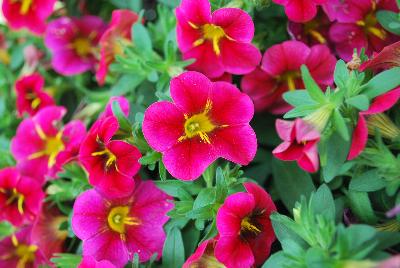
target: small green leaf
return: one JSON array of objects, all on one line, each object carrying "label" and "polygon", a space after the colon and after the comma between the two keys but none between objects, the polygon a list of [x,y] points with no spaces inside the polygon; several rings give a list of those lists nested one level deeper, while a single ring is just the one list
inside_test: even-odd
[{"label": "small green leaf", "polygon": [[397,35],[400,35],[400,21],[399,16],[396,12],[385,10],[379,10],[376,15],[377,19],[384,29],[388,31]]},{"label": "small green leaf", "polygon": [[65,253],[55,253],[53,258],[50,259],[50,261],[54,263],[58,268],[65,268],[78,267],[78,266],[82,259],[82,256],[73,254]]},{"label": "small green leaf", "polygon": [[311,207],[313,208],[314,213],[319,215],[323,215],[329,219],[331,220],[335,220],[336,213],[335,212],[335,203],[331,192],[329,188],[326,184],[323,184],[323,185],[319,187],[317,191],[313,195],[311,203]]},{"label": "small green leaf", "polygon": [[375,76],[369,81],[364,85],[362,87],[362,94],[364,94],[370,99],[372,99],[389,91],[399,86],[400,84],[400,67],[396,67],[383,72],[382,72]]},{"label": "small green leaf", "polygon": [[173,227],[167,234],[163,249],[163,257],[162,262],[164,267],[182,267],[183,264],[185,259],[185,251],[182,237],[181,232],[177,227]]},{"label": "small green leaf", "polygon": [[117,119],[119,124],[119,128],[128,133],[130,133],[132,128],[132,125],[126,116],[123,112],[121,108],[119,103],[116,101],[115,100],[112,104],[112,111],[114,115]]},{"label": "small green leaf", "polygon": [[305,65],[302,65],[301,68],[302,79],[303,79],[306,89],[310,96],[313,100],[319,103],[323,103],[327,101],[324,94],[315,81],[312,77],[308,69]]},{"label": "small green leaf", "polygon": [[132,26],[132,34],[134,46],[138,49],[137,50],[142,52],[147,53],[152,51],[152,42],[150,36],[146,27],[142,24],[140,20]]},{"label": "small green leaf", "polygon": [[305,105],[315,105],[316,103],[310,96],[308,92],[305,90],[292,90],[294,91],[289,91],[284,93],[283,96],[283,98],[286,102],[295,107]]},{"label": "small green leaf", "polygon": [[370,104],[370,102],[367,96],[363,94],[362,94],[350,98],[346,100],[346,103],[358,109],[359,110],[364,111],[368,109]]},{"label": "small green leaf", "polygon": [[349,190],[347,194],[348,200],[353,213],[363,221],[369,224],[374,224],[377,222],[377,218],[372,208],[372,206],[369,198],[367,193],[365,192],[361,192],[357,191]]},{"label": "small green leaf", "polygon": [[144,156],[139,159],[139,163],[143,165],[147,165],[154,164],[161,160],[161,153],[154,151],[150,151],[152,152],[149,152]]},{"label": "small green leaf", "polygon": [[350,182],[349,189],[356,191],[367,192],[371,192],[379,190],[385,187],[386,183],[384,179],[379,175],[379,169],[373,169],[366,172],[352,178]]},{"label": "small green leaf", "polygon": [[312,113],[322,106],[320,105],[322,104],[313,104],[309,105],[304,105],[296,107],[290,111],[285,114],[284,117],[285,119],[289,118],[302,117],[306,116]]},{"label": "small green leaf", "polygon": [[336,86],[343,90],[345,89],[346,82],[348,81],[349,77],[349,72],[347,68],[346,64],[343,60],[339,60],[336,64],[334,74],[334,79]]},{"label": "small green leaf", "polygon": [[265,263],[263,264],[262,268],[272,268],[285,267],[285,265],[289,265],[290,261],[290,259],[286,257],[283,251],[278,251],[280,252],[275,253],[269,257]]},{"label": "small green leaf", "polygon": [[341,136],[345,141],[348,141],[350,137],[349,138],[349,133],[348,128],[343,117],[339,111],[337,110],[339,109],[335,109],[333,113],[333,122],[336,129]]}]

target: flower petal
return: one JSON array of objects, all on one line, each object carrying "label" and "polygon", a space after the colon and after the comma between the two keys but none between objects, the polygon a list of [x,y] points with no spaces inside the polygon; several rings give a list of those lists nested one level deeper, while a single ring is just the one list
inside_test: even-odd
[{"label": "flower petal", "polygon": [[212,15],[212,23],[219,26],[223,28],[224,32],[231,38],[238,42],[249,43],[252,41],[254,34],[254,25],[252,19],[250,15],[244,11],[238,8],[222,8],[215,11]]}]

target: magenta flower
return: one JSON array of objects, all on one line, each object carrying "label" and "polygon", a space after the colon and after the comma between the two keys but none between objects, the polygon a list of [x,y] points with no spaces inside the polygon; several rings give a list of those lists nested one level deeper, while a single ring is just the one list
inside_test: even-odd
[{"label": "magenta flower", "polygon": [[96,261],[93,257],[89,256],[83,256],[82,262],[79,264],[78,268],[115,268],[115,266],[110,262],[106,260]]},{"label": "magenta flower", "polygon": [[367,143],[368,137],[368,129],[367,118],[372,115],[383,113],[391,108],[396,104],[400,97],[400,87],[397,88],[375,98],[368,110],[360,112],[357,124],[353,132],[352,137],[352,141],[348,157],[348,160],[352,160],[361,154],[365,147]]},{"label": "magenta flower", "polygon": [[23,0],[19,1],[11,0],[2,0],[2,8],[3,14],[11,28],[19,29],[24,27],[28,29],[33,33],[39,35],[45,32],[46,26],[46,19],[50,16],[53,11],[54,4],[56,3],[56,0]]},{"label": "magenta flower", "polygon": [[281,114],[290,110],[290,106],[282,98],[282,94],[289,90],[302,89],[304,86],[301,77],[300,68],[304,63],[308,68],[312,76],[319,85],[323,88],[333,83],[333,74],[336,62],[336,58],[331,53],[328,47],[321,45],[316,45],[310,48],[302,42],[296,41],[286,41],[271,47],[265,52],[261,67],[249,74],[244,76],[241,83],[242,90],[251,97],[254,103],[256,111],[260,111],[267,110],[272,113],[277,114]]},{"label": "magenta flower", "polygon": [[310,125],[301,119],[299,118],[294,121],[288,121],[277,119],[276,124],[276,129],[279,136],[284,142],[275,148],[272,153],[278,159],[286,161],[296,161],[300,167],[308,172],[316,172],[319,167],[319,161],[317,145],[320,139],[320,134]]},{"label": "magenta flower", "polygon": [[99,44],[100,44],[101,51],[99,67],[96,73],[96,78],[99,84],[99,85],[103,85],[108,72],[109,65],[114,62],[116,55],[123,55],[123,48],[122,44],[131,42],[131,29],[133,24],[137,22],[138,16],[135,12],[128,10],[115,10],[112,14],[112,18],[109,26],[101,37]]},{"label": "magenta flower", "polygon": [[84,16],[81,18],[74,18],[64,17],[51,21],[46,29],[45,43],[47,47],[52,53],[52,66],[54,70],[63,75],[68,76],[79,74],[91,70],[93,70],[97,61],[96,57],[97,49],[96,47],[102,34],[106,28],[106,25],[101,18],[94,16]]},{"label": "magenta flower", "polygon": [[359,52],[361,48],[366,48],[366,55],[372,55],[372,52],[379,52],[383,47],[392,43],[398,39],[393,35],[384,30],[376,19],[376,12],[381,9],[386,10],[398,11],[395,1],[387,0],[382,1],[370,0],[365,0],[361,1],[357,0],[335,0],[327,2],[324,6],[325,11],[331,20],[338,20],[330,27],[330,40],[335,43],[335,47],[337,52],[341,58],[347,61],[351,60],[355,47]]},{"label": "magenta flower", "polygon": [[276,207],[268,193],[263,189],[254,183],[248,182],[243,184],[247,193],[240,192],[230,195],[219,209],[217,215],[217,228],[220,236],[215,247],[215,255],[218,261],[229,267],[250,267],[262,265],[269,255],[271,246],[275,239],[275,235],[269,218],[271,213],[276,211]]},{"label": "magenta flower", "polygon": [[201,243],[193,254],[187,259],[182,268],[203,267],[215,267],[217,268],[222,267],[220,268],[225,267],[224,265],[217,260],[214,254],[216,242],[217,242],[217,238],[213,238],[215,239],[207,240]]},{"label": "magenta flower", "polygon": [[128,116],[130,111],[130,106],[129,102],[125,97],[121,96],[114,96],[110,98],[109,101],[106,106],[104,111],[99,117],[99,119],[103,119],[110,116],[115,116],[112,110],[112,106],[113,102],[118,102],[119,106],[120,106],[121,110],[125,115],[126,116]]},{"label": "magenta flower", "polygon": [[163,154],[162,160],[166,168],[174,177],[184,180],[193,180],[199,177],[210,164],[220,157],[245,166],[254,158],[257,148],[257,142],[255,134],[249,123],[253,116],[254,108],[249,97],[241,92],[232,84],[224,82],[212,82],[202,74],[195,72],[186,72],[171,80],[171,94],[173,102],[163,101],[152,104],[145,112],[143,127],[143,133],[150,146],[155,150]]},{"label": "magenta flower", "polygon": [[134,181],[133,176],[140,170],[140,165],[138,161],[141,156],[140,151],[134,146],[124,141],[118,140],[112,140],[113,136],[117,133],[119,126],[117,119],[113,116],[109,116],[96,122],[92,127],[82,144],[80,149],[79,156],[80,161],[89,173],[89,183],[94,186],[103,194],[109,197],[121,197],[129,195],[134,191]]},{"label": "magenta flower", "polygon": [[376,53],[372,58],[362,64],[358,70],[363,71],[367,69],[379,70],[383,69],[387,69],[400,66],[400,58],[399,54],[400,48],[400,41],[385,47],[380,53]]},{"label": "magenta flower", "polygon": [[244,74],[253,71],[259,63],[261,58],[261,54],[257,48],[251,44],[254,34],[254,25],[251,18],[247,13],[240,9],[234,8],[222,8],[217,10],[211,14],[211,7],[208,0],[183,0],[180,6],[176,9],[177,25],[177,38],[179,48],[183,54],[183,59],[195,59],[196,61],[188,67],[188,69],[198,71],[203,73],[210,78],[214,78],[222,76],[224,72],[235,74]]},{"label": "magenta flower", "polygon": [[38,246],[32,242],[30,238],[31,229],[30,225],[19,230],[15,235],[9,236],[5,238],[0,241],[0,267],[6,267],[13,268],[11,267],[22,268],[35,268],[48,264],[45,260]]},{"label": "magenta flower", "polygon": [[286,15],[287,15],[289,19],[295,22],[305,22],[309,21],[315,17],[317,13],[317,6],[325,3],[328,0],[273,0],[274,3],[284,6]]},{"label": "magenta flower", "polygon": [[173,208],[172,198],[157,188],[152,181],[143,181],[137,180],[135,190],[131,196],[123,199],[108,199],[102,196],[96,190],[89,190],[81,194],[75,202],[73,210],[72,223],[73,230],[77,237],[83,240],[83,256],[93,256],[97,261],[102,260],[108,260],[117,267],[123,267],[128,261],[133,259],[134,252],[138,254],[140,262],[148,261],[153,254],[157,253],[159,259],[162,255],[162,250],[165,239],[165,233],[162,226],[167,222],[169,218],[166,213]]},{"label": "magenta flower", "polygon": [[86,133],[84,124],[80,121],[71,121],[62,128],[61,121],[66,112],[64,107],[50,106],[42,109],[33,117],[23,120],[18,127],[16,135],[11,142],[11,151],[17,162],[17,167],[22,174],[30,176],[43,182],[46,175],[53,178],[57,172],[61,170],[62,166],[69,161],[76,157],[80,145]]},{"label": "magenta flower", "polygon": [[35,73],[30,75],[24,76],[18,79],[15,85],[17,98],[16,99],[16,104],[19,116],[22,117],[25,112],[31,116],[35,115],[38,111],[47,106],[52,106],[55,104],[54,100],[50,95],[43,91],[44,83],[44,79],[39,73]]},{"label": "magenta flower", "polygon": [[42,192],[41,185],[36,181],[28,177],[20,175],[16,169],[11,167],[9,168],[0,169],[0,220],[6,220],[16,226],[19,226],[23,224],[32,222],[40,211],[42,201],[44,197],[44,193]]}]

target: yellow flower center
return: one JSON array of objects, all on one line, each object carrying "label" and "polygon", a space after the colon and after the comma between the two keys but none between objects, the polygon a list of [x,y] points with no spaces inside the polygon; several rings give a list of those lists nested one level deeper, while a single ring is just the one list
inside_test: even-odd
[{"label": "yellow flower center", "polygon": [[33,2],[33,0],[22,0],[21,2],[20,13],[23,15],[27,14],[31,7]]},{"label": "yellow flower center", "polygon": [[31,102],[31,107],[32,109],[36,109],[40,104],[41,102],[40,98],[38,98],[35,94],[35,93],[31,92],[33,93],[27,93],[26,95],[26,99]]},{"label": "yellow flower center", "polygon": [[6,49],[0,49],[0,62],[6,65],[10,64],[11,60],[10,56],[7,51]]},{"label": "yellow flower center", "polygon": [[362,20],[356,22],[357,25],[363,27],[365,33],[367,34],[371,34],[377,37],[382,40],[386,40],[387,35],[386,31],[377,27],[378,21],[374,13],[375,13],[376,7],[376,2],[372,0],[372,12],[371,12]]},{"label": "yellow flower center", "polygon": [[203,142],[210,144],[210,139],[208,133],[212,132],[216,127],[211,121],[208,114],[212,107],[212,102],[208,99],[204,110],[202,113],[196,114],[190,117],[187,115],[185,115],[185,122],[184,127],[185,135],[180,137],[179,140],[180,141],[198,136],[200,137]]},{"label": "yellow flower center", "polygon": [[46,135],[43,131],[39,125],[35,125],[36,132],[37,132],[39,136],[45,143],[44,149],[41,151],[32,154],[27,158],[30,159],[35,159],[43,156],[47,156],[49,157],[48,162],[48,166],[49,168],[53,166],[56,162],[56,158],[60,152],[64,150],[65,148],[64,142],[62,140],[62,131],[60,131],[55,135],[57,136],[47,137]]},{"label": "yellow flower center", "polygon": [[35,253],[38,249],[39,248],[35,245],[19,244],[19,243],[15,235],[13,235],[11,240],[15,248],[14,254],[18,257],[19,260],[18,260],[16,268],[25,268],[28,263],[33,263],[35,259]]},{"label": "yellow flower center", "polygon": [[241,233],[249,233],[249,232],[254,234],[257,235],[262,231],[256,226],[252,222],[250,218],[250,217],[246,216],[248,217],[243,218],[241,222]]},{"label": "yellow flower center", "polygon": [[217,25],[211,24],[206,24],[202,26],[198,26],[190,22],[189,23],[189,24],[192,28],[201,30],[202,38],[196,40],[193,44],[194,47],[201,45],[206,41],[211,41],[213,45],[213,49],[215,53],[219,56],[221,53],[219,44],[220,44],[221,39],[226,38],[230,40],[234,40],[226,34],[223,28]]},{"label": "yellow flower center", "polygon": [[304,30],[305,34],[307,34],[317,41],[322,44],[326,43],[326,39],[323,36],[317,29],[320,24],[317,21],[313,20],[304,24]]},{"label": "yellow flower center", "polygon": [[278,77],[278,79],[280,82],[284,82],[287,83],[288,88],[291,92],[292,91],[296,89],[296,85],[295,83],[296,79],[300,78],[301,76],[299,72],[300,71],[287,71],[282,75]]},{"label": "yellow flower center", "polygon": [[105,161],[105,164],[107,169],[111,167],[114,164],[116,167],[116,156],[110,151],[106,148],[104,150],[92,153],[91,155],[94,156],[100,156],[104,157]]},{"label": "yellow flower center", "polygon": [[71,46],[80,57],[85,57],[90,54],[91,54],[92,50],[92,46],[89,38],[81,37],[79,37],[75,39],[71,45]]},{"label": "yellow flower center", "polygon": [[0,188],[0,193],[2,193],[7,196],[6,204],[7,206],[16,203],[18,208],[19,213],[22,214],[24,213],[23,207],[24,203],[24,199],[25,199],[24,195],[20,193],[14,188],[11,190],[6,190],[2,188]]},{"label": "yellow flower center", "polygon": [[111,209],[108,215],[107,220],[109,227],[114,231],[121,234],[125,234],[126,230],[126,225],[131,226],[136,225],[140,225],[140,222],[137,218],[129,216],[129,211],[131,209],[127,206],[118,206]]}]

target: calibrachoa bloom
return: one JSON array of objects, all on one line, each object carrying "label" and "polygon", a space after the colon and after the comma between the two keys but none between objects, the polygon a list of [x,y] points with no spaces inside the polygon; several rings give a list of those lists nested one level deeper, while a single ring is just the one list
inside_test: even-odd
[{"label": "calibrachoa bloom", "polygon": [[93,257],[89,256],[84,256],[81,263],[79,264],[78,268],[115,268],[115,266],[110,262],[106,260],[96,261]]},{"label": "calibrachoa bloom", "polygon": [[287,15],[289,19],[295,22],[305,22],[309,21],[315,17],[317,13],[317,6],[325,3],[329,0],[273,0],[273,2],[284,6],[286,15]]},{"label": "calibrachoa bloom", "polygon": [[39,73],[35,73],[30,75],[24,76],[20,78],[16,82],[15,87],[17,96],[16,101],[17,110],[19,114],[19,116],[23,116],[24,112],[28,113],[31,116],[35,115],[42,108],[47,106],[51,106],[55,104],[54,99],[50,95],[43,91],[44,83],[44,79]]},{"label": "calibrachoa bloom", "polygon": [[206,267],[220,268],[224,268],[226,266],[225,265],[219,262],[216,258],[214,253],[217,240],[218,239],[213,239],[211,240],[207,240],[201,243],[196,250],[186,261],[183,266],[183,268]]},{"label": "calibrachoa bloom", "polygon": [[83,256],[93,256],[97,261],[102,260],[108,260],[113,263],[116,267],[123,267],[128,261],[133,259],[134,252],[139,255],[140,262],[148,261],[153,254],[157,253],[159,259],[162,254],[162,250],[165,238],[165,233],[162,227],[169,218],[166,213],[173,208],[172,198],[157,188],[152,181],[143,181],[137,180],[135,190],[131,196],[121,199],[108,199],[102,196],[95,190],[89,190],[81,194],[75,202],[73,210],[72,223],[73,232],[83,241]]},{"label": "calibrachoa bloom", "polygon": [[21,176],[15,168],[10,167],[0,170],[0,220],[6,220],[10,222],[15,226],[19,226],[25,223],[28,223],[33,221],[40,210],[44,195],[41,189],[41,184],[30,178],[25,176]]},{"label": "calibrachoa bloom", "polygon": [[335,0],[329,1],[324,5],[324,9],[328,15],[332,20],[336,19],[330,30],[330,40],[334,42],[336,50],[340,57],[347,61],[351,59],[355,47],[359,52],[361,48],[365,48],[368,55],[375,51],[379,51],[385,46],[394,42],[397,38],[383,29],[376,18],[376,12],[379,10],[390,10],[399,12],[395,1],[389,0],[375,1],[377,0],[365,0],[361,1],[357,0]]},{"label": "calibrachoa bloom", "polygon": [[276,122],[276,129],[279,136],[283,141],[280,145],[273,150],[273,155],[280,160],[289,161],[296,161],[301,168],[309,172],[316,172],[319,167],[319,161],[317,145],[320,139],[320,134],[310,125],[301,119],[299,118],[294,121],[287,121],[279,119]]},{"label": "calibrachoa bloom", "polygon": [[222,76],[224,72],[235,74],[244,74],[253,71],[260,61],[261,55],[259,51],[255,46],[251,44],[254,34],[254,26],[251,18],[247,13],[240,9],[234,8],[222,8],[217,10],[211,14],[211,7],[208,0],[183,0],[180,6],[176,9],[177,25],[177,39],[179,48],[183,54],[183,59],[195,59],[196,61],[188,67],[188,69],[202,72],[210,78],[214,78]]},{"label": "calibrachoa bloom", "polygon": [[37,217],[33,225],[32,224],[31,238],[32,242],[37,245],[40,249],[43,255],[49,260],[52,258],[54,253],[62,253],[64,250],[64,244],[68,234],[68,230],[61,230],[61,224],[68,222],[68,217],[62,214],[59,210],[55,204],[45,203],[42,207],[41,213]]},{"label": "calibrachoa bloom", "polygon": [[98,54],[97,47],[100,38],[106,28],[106,25],[100,17],[92,16],[84,16],[80,18],[76,18],[62,17],[51,22],[49,24],[46,31],[45,42],[46,45],[52,53],[52,65],[55,71],[63,75],[68,76],[79,74],[94,69],[96,62],[97,64],[96,54]]},{"label": "calibrachoa bloom", "polygon": [[32,32],[36,34],[41,34],[45,32],[46,26],[46,19],[50,16],[53,11],[53,8],[57,0],[2,0],[2,9],[4,17],[6,18],[8,23],[12,28],[19,29],[24,27],[28,29]]},{"label": "calibrachoa bloom", "polygon": [[378,115],[392,108],[396,104],[400,97],[400,88],[395,89],[377,97],[373,101],[368,110],[360,112],[357,124],[353,132],[351,145],[348,157],[348,161],[349,160],[353,159],[361,154],[365,147],[367,143],[368,137],[368,133],[374,132],[374,128],[379,128],[381,135],[386,138],[394,138],[398,136],[397,127],[391,128],[391,121],[386,121],[386,118]]},{"label": "calibrachoa bloom", "polygon": [[123,44],[130,43],[131,39],[131,30],[132,26],[138,19],[138,15],[132,11],[128,10],[115,10],[112,14],[112,18],[109,26],[102,36],[99,43],[101,50],[99,67],[96,73],[96,78],[99,84],[103,85],[108,72],[109,65],[115,60],[115,55],[123,55]]},{"label": "calibrachoa bloom", "polygon": [[71,121],[62,128],[61,120],[67,111],[64,107],[50,106],[42,109],[34,117],[25,119],[18,127],[16,135],[11,142],[11,151],[17,162],[17,167],[22,174],[26,174],[39,180],[44,181],[46,174],[50,177],[54,177],[56,173],[61,169],[64,164],[76,157],[80,145],[86,133],[84,124],[80,121]]},{"label": "calibrachoa bloom", "polygon": [[80,161],[89,173],[89,183],[104,194],[110,197],[118,197],[130,195],[134,189],[134,181],[133,176],[140,170],[140,165],[138,161],[141,156],[140,151],[134,146],[122,140],[112,140],[119,128],[118,120],[113,116],[108,116],[97,121],[92,127],[82,144],[80,149],[79,156]]},{"label": "calibrachoa bloom", "polygon": [[276,207],[268,193],[255,183],[248,182],[243,184],[248,193],[236,193],[228,197],[218,211],[217,216],[217,228],[220,236],[215,247],[215,255],[218,261],[229,267],[247,267],[258,266],[264,263],[270,252],[271,245],[275,240],[275,235],[269,218],[271,213],[276,211]]},{"label": "calibrachoa bloom", "polygon": [[31,241],[30,236],[31,228],[32,227],[28,226],[21,229],[15,234],[11,236],[5,238],[0,241],[0,267],[4,267],[29,268],[34,268],[47,264],[38,246]]},{"label": "calibrachoa bloom", "polygon": [[251,97],[255,105],[256,111],[268,110],[273,113],[278,114],[284,113],[290,110],[290,106],[282,99],[282,94],[288,90],[302,89],[304,86],[301,77],[300,68],[303,64],[307,66],[312,76],[322,88],[333,83],[333,74],[336,62],[335,58],[330,52],[329,48],[324,45],[317,45],[310,47],[299,41],[286,41],[271,47],[264,54],[261,67],[249,74],[244,76],[241,85],[243,91]]},{"label": "calibrachoa bloom", "polygon": [[387,69],[400,66],[400,41],[395,43],[394,43],[384,48],[381,52],[374,55],[373,55],[372,59],[369,60],[365,62],[360,66],[359,70],[362,71],[369,69],[378,70],[383,69]]},{"label": "calibrachoa bloom", "polygon": [[212,82],[202,74],[195,72],[186,72],[171,80],[171,95],[173,102],[163,101],[152,104],[145,112],[143,127],[143,133],[150,146],[163,154],[162,160],[166,168],[174,177],[184,180],[193,180],[199,177],[207,167],[220,156],[228,160],[245,166],[254,158],[257,147],[257,142],[255,134],[249,123],[253,116],[254,108],[249,97],[241,92],[232,84],[224,82]]}]

